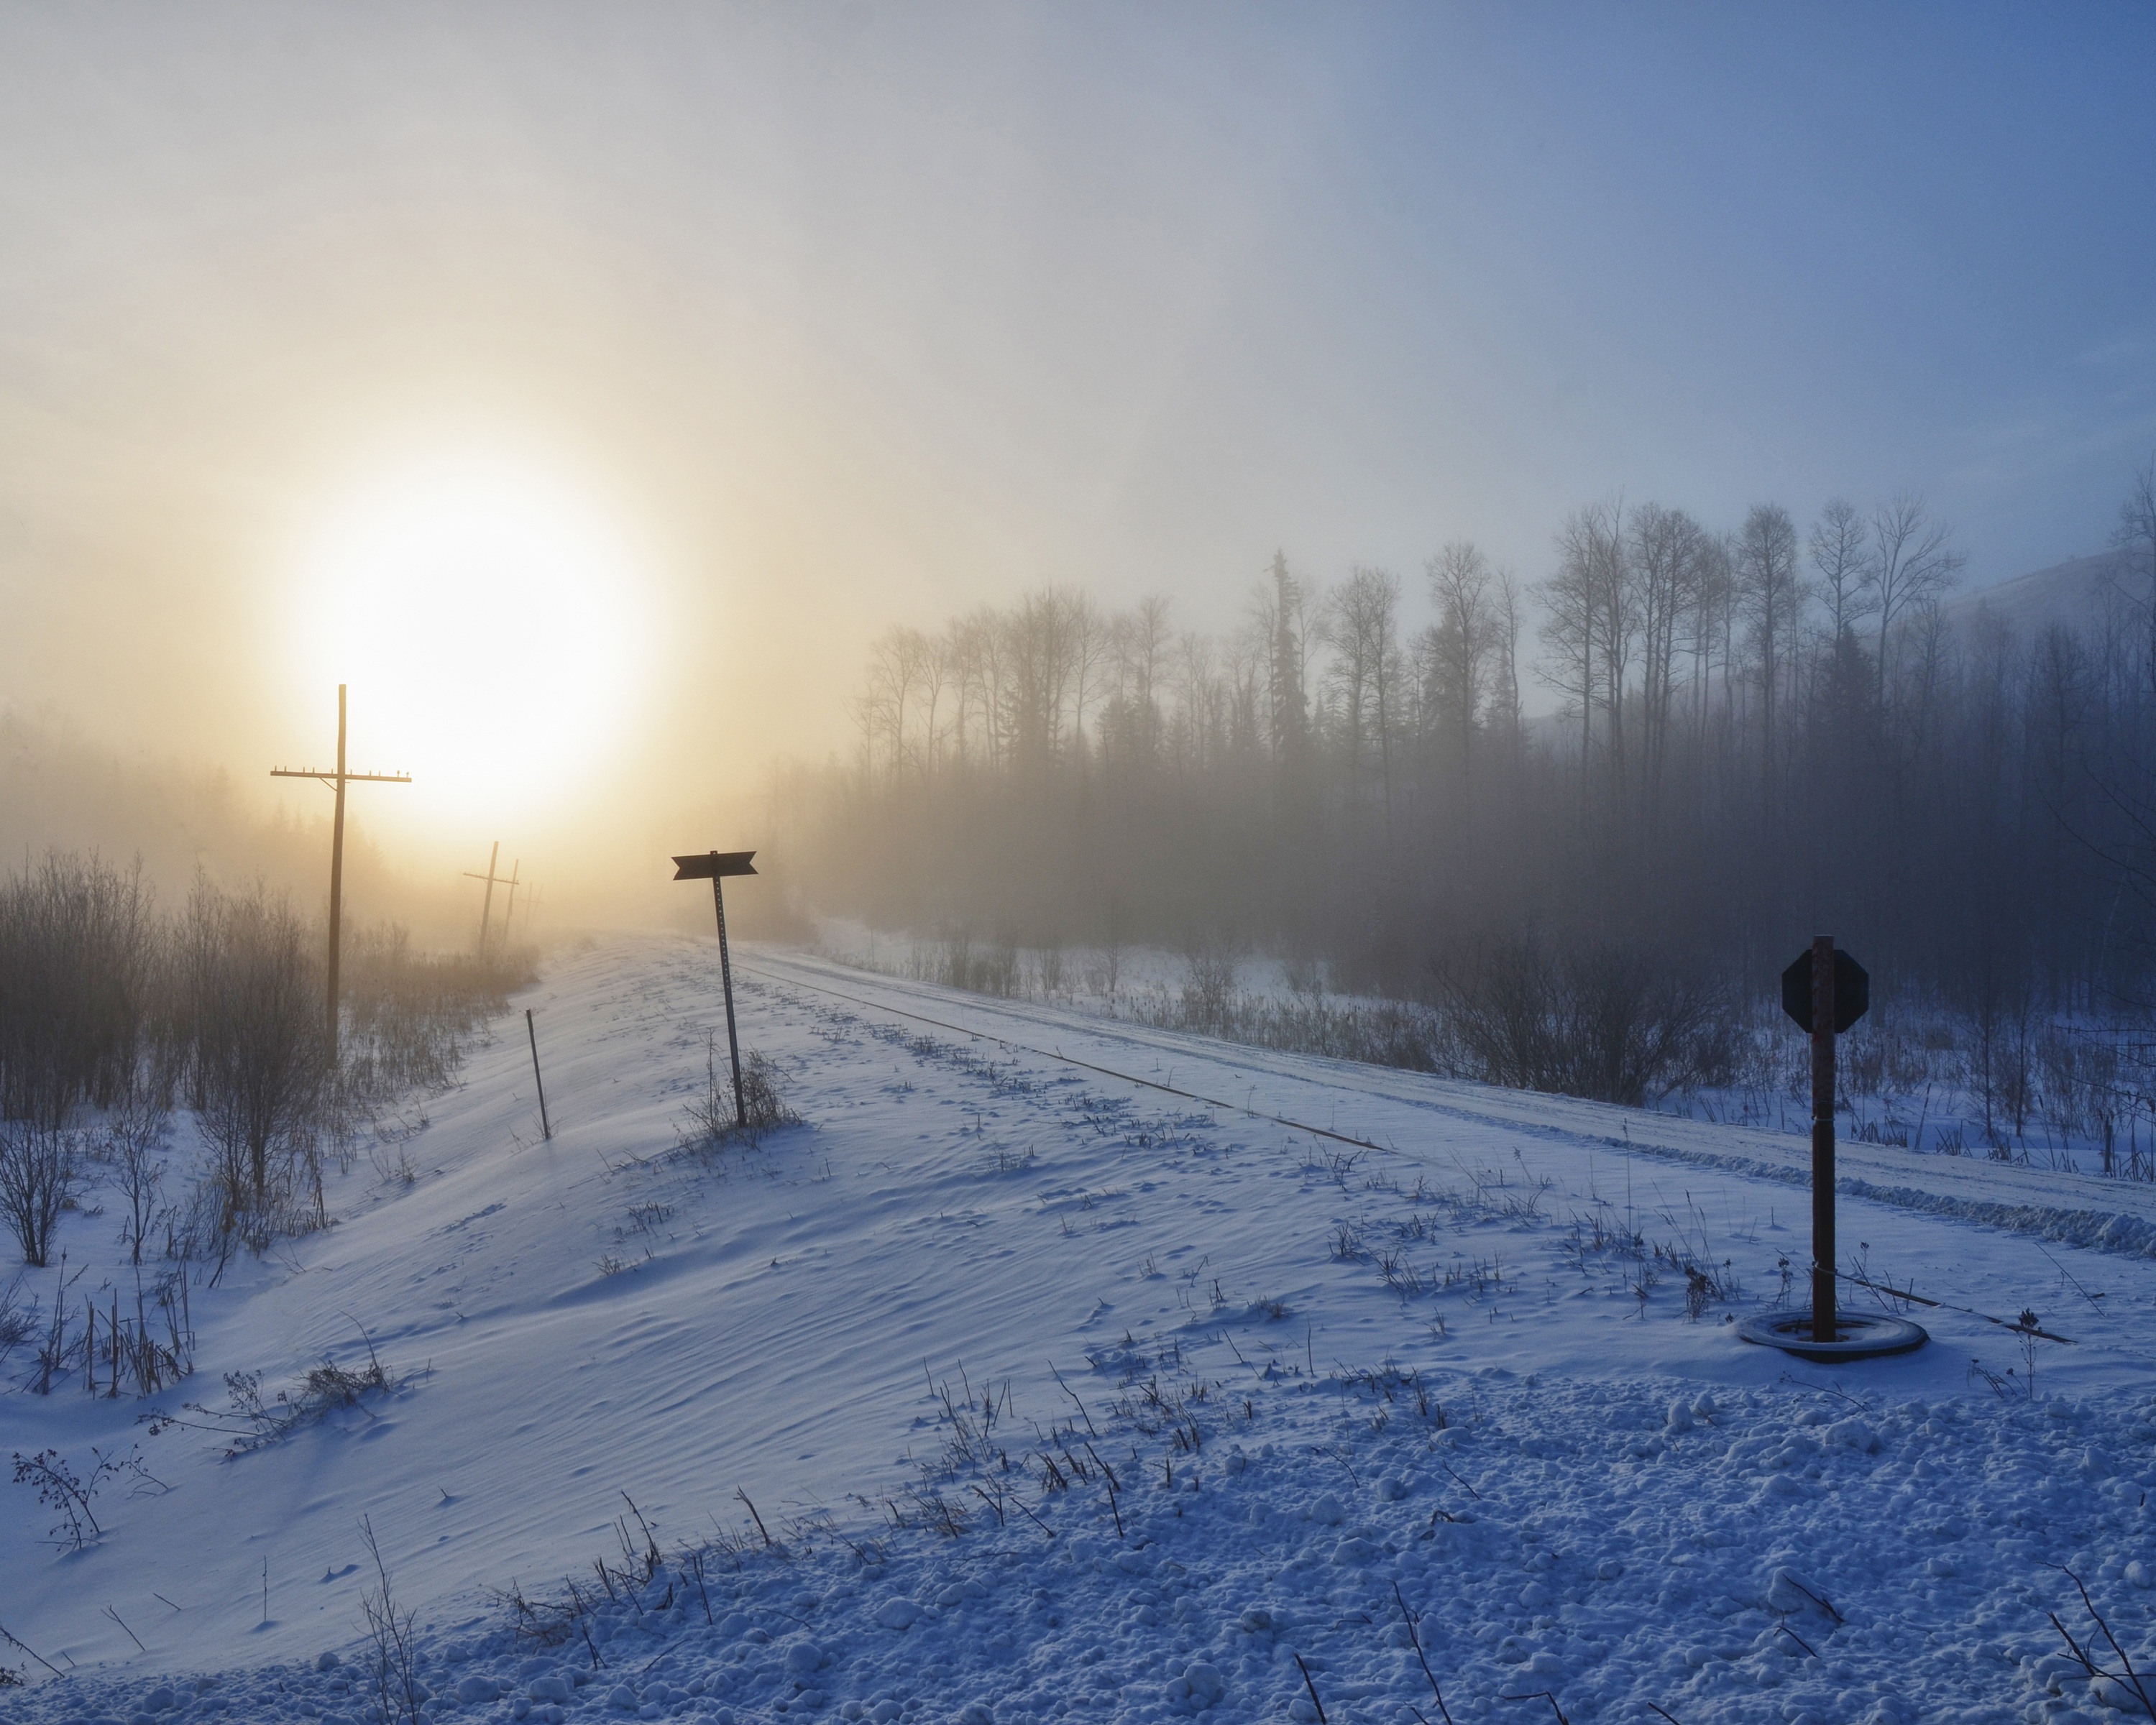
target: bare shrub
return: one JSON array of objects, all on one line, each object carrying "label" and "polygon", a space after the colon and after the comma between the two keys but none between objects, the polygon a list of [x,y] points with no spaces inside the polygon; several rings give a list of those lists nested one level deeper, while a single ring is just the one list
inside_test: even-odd
[{"label": "bare shrub", "polygon": [[115,1291],[101,1326],[86,1329],[84,1353],[87,1387],[95,1394],[100,1359],[105,1369],[106,1395],[116,1398],[124,1382],[136,1395],[148,1396],[191,1375],[195,1341],[187,1306],[186,1266],[178,1266],[160,1276],[150,1289],[137,1284],[132,1313],[124,1311]]},{"label": "bare shrub", "polygon": [[536,981],[536,957],[529,947],[495,950],[481,956],[416,952],[403,927],[391,924],[354,931],[346,942],[341,979],[343,1005],[341,1091],[348,1105],[362,1108],[406,1091],[441,1088],[453,1080],[465,1044],[488,1018],[506,1010],[509,994]]},{"label": "bare shrub", "polygon": [[1019,951],[1014,937],[1007,934],[990,942],[975,942],[969,930],[962,927],[944,935],[926,965],[915,965],[920,978],[949,988],[1001,998],[1012,998],[1020,992],[1023,972]]},{"label": "bare shrub", "polygon": [[346,1367],[326,1357],[306,1372],[298,1384],[264,1399],[261,1372],[225,1373],[226,1406],[214,1408],[201,1404],[185,1404],[179,1414],[158,1414],[147,1419],[153,1436],[174,1428],[205,1433],[222,1441],[228,1459],[264,1448],[343,1409],[364,1409],[367,1397],[395,1390],[398,1386],[380,1360],[369,1337],[367,1342],[367,1363]]},{"label": "bare shrub", "polygon": [[1721,1081],[1733,1059],[1736,1033],[1734,1011],[1722,992],[1647,953],[1613,947],[1572,949],[1555,955],[1530,939],[1497,948],[1471,971],[1442,977],[1450,1028],[1485,1081],[1510,1087],[1572,1095],[1639,1106],[1681,1086]]},{"label": "bare shrub", "polygon": [[181,962],[200,1125],[217,1152],[217,1172],[228,1226],[275,1214],[288,1201],[295,1174],[312,1173],[319,1209],[317,1147],[330,1077],[321,984],[305,927],[285,901],[259,886],[234,896],[198,879],[181,934]]},{"label": "bare shrub", "polygon": [[776,1065],[758,1050],[750,1050],[743,1066],[741,1095],[749,1132],[758,1132],[799,1123],[800,1117],[784,1102]]},{"label": "bare shrub", "polygon": [[777,1066],[758,1050],[750,1050],[742,1060],[738,1102],[732,1080],[731,1061],[723,1068],[716,1055],[716,1033],[707,1033],[706,1083],[685,1109],[685,1123],[677,1137],[685,1150],[722,1147],[732,1142],[758,1142],[765,1132],[800,1122],[800,1117],[784,1101]]},{"label": "bare shrub", "polygon": [[34,1297],[26,1305],[22,1298],[22,1280],[19,1274],[3,1288],[0,1288],[0,1365],[3,1365],[17,1348],[30,1338],[38,1327],[38,1307]]},{"label": "bare shrub", "polygon": [[1191,942],[1185,952],[1187,973],[1181,992],[1184,1021],[1192,1029],[1214,1034],[1229,1021],[1238,978],[1236,956],[1233,947],[1223,940],[1208,940]]},{"label": "bare shrub", "polygon": [[80,1103],[106,1107],[122,1101],[134,1089],[150,1026],[151,988],[159,945],[149,892],[136,870],[123,875],[98,858],[52,853],[36,866],[0,883],[0,1118],[58,1129]]},{"label": "bare shrub", "polygon": [[139,1096],[108,1119],[104,1131],[103,1156],[127,1205],[121,1240],[129,1246],[131,1264],[141,1264],[145,1241],[158,1211],[169,1126],[169,1111],[162,1104]]},{"label": "bare shrub", "polygon": [[94,1499],[109,1480],[125,1475],[155,1486],[132,1448],[126,1455],[109,1455],[92,1445],[93,1463],[86,1475],[80,1475],[62,1454],[49,1448],[28,1456],[19,1451],[13,1452],[13,1482],[35,1489],[40,1502],[54,1512],[58,1518],[48,1533],[49,1542],[80,1552],[105,1532],[94,1510]]},{"label": "bare shrub", "polygon": [[1173,996],[1159,988],[1127,999],[1121,1009],[1133,1019],[1168,1028],[1198,1030],[1224,1040],[1448,1076],[1467,1076],[1441,1015],[1423,1004],[1404,1001],[1296,993],[1283,1000],[1253,993],[1232,992],[1219,1015],[1207,1021],[1204,991]]},{"label": "bare shrub", "polygon": [[[326,1222],[321,1155],[329,1144],[344,1162],[359,1127],[394,1096],[450,1081],[468,1038],[535,975],[528,950],[445,958],[415,953],[400,927],[354,931],[346,942],[344,1063],[331,1062],[318,952],[322,932],[263,886],[227,891],[199,877],[179,919],[160,919],[138,875],[119,873],[96,857],[58,854],[0,882],[0,1207],[30,1264],[42,1264],[85,1158],[107,1163],[126,1204],[123,1240],[136,1265],[161,1228],[172,1255],[227,1265],[234,1251]],[[210,1168],[182,1204],[162,1204],[167,1127],[175,1099],[193,1110],[213,1151]],[[86,1107],[106,1115],[100,1131],[69,1136]]]},{"label": "bare shrub", "polygon": [[0,1122],[0,1213],[15,1235],[25,1263],[34,1267],[46,1266],[58,1219],[80,1183],[82,1157],[79,1136],[57,1126],[30,1122]]},{"label": "bare shrub", "polygon": [[[2136,1712],[2156,1719],[2156,1696],[2151,1692],[2151,1679],[2135,1670],[2131,1657],[2096,1605],[2081,1575],[2065,1565],[2049,1564],[2073,1582],[2087,1615],[2095,1625],[2095,1634],[2084,1630],[2082,1639],[2077,1640],[2055,1611],[2046,1614],[2088,1680],[2093,1695],[2109,1707],[2127,1713]],[[2116,1672],[2102,1663],[2096,1635],[2099,1635],[2120,1667]]]},{"label": "bare shrub", "polygon": [[425,1692],[418,1681],[415,1614],[396,1604],[389,1577],[369,1517],[362,1519],[362,1540],[377,1569],[377,1585],[362,1598],[362,1611],[369,1646],[366,1681],[373,1695],[377,1718],[385,1725],[395,1721],[419,1725]]}]

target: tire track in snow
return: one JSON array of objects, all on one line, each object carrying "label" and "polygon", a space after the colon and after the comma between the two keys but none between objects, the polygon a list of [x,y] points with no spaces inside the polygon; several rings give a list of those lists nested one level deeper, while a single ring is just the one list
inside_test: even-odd
[{"label": "tire track in snow", "polygon": [[[1496,1091],[1484,1107],[1407,1092],[1356,1063],[1272,1050],[1270,1060],[1226,1051],[1235,1045],[1194,1048],[1196,1034],[1064,1019],[1021,1004],[998,1002],[972,1009],[1151,1050],[1177,1052],[1222,1068],[1351,1092],[1476,1127],[1497,1128],[1703,1168],[1802,1189],[1810,1185],[1809,1150],[1764,1156],[1667,1141],[1671,1136],[1733,1136],[1763,1140],[1753,1147],[1781,1152],[1776,1139],[1747,1129],[1705,1127],[1638,1111],[1658,1137],[1633,1137],[1634,1111],[1564,1096],[1540,1104],[1522,1093]],[[1845,1196],[2119,1255],[2156,1259],[2156,1218],[2126,1209],[2087,1209],[1935,1189],[1911,1179],[1912,1175],[1940,1177],[1948,1170],[1894,1163],[1870,1146],[1842,1146],[1840,1159],[1866,1170],[1839,1176],[1835,1190]],[[1365,1149],[1421,1160],[1413,1151],[1187,1090],[891,1004],[844,993],[797,974],[809,963],[766,955],[784,971],[753,970],[767,982],[810,990],[1105,1076]],[[2031,1171],[1984,1163],[1952,1170],[1953,1183],[1993,1186],[2035,1183]],[[842,973],[873,991],[945,1004],[947,992],[845,969]],[[1589,1111],[1616,1114],[1620,1134],[1532,1116],[1537,1112]],[[1333,1068],[1322,1074],[1295,1071],[1290,1060]],[[2128,1189],[2118,1196],[2156,1203]],[[2054,1179],[2078,1182],[2089,1178],[2055,1173]],[[820,960],[819,974],[841,968]]]}]

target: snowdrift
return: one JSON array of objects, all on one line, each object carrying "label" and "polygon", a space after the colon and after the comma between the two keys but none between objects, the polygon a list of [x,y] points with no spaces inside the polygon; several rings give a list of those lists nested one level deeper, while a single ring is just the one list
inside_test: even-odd
[{"label": "snowdrift", "polygon": [[[0,1615],[26,1685],[0,1694],[9,1719],[367,1718],[380,1704],[368,1605],[411,1610],[412,1681],[388,1700],[429,1717],[967,1720],[1234,1718],[1894,1721],[2131,1716],[2133,1670],[2154,1667],[2148,1491],[2156,1480],[2146,1194],[2119,1186],[1863,1147],[1840,1226],[1868,1280],[1928,1296],[1929,1348],[1835,1373],[1738,1343],[1733,1320],[1795,1293],[1806,1219],[1791,1147],[1763,1135],[1282,1056],[901,983],[768,951],[745,957],[743,1036],[772,1059],[805,1124],[721,1151],[676,1142],[718,1014],[714,953],[692,941],[622,940],[564,963],[532,993],[556,1137],[541,1139],[522,1035],[492,1045],[330,1195],[339,1224],[197,1293],[198,1374],[149,1405],[70,1391],[0,1399],[10,1450],[135,1460],[94,1499],[103,1532],[74,1551],[27,1487],[0,1500]],[[377,1358],[387,1380],[249,1444],[202,1428],[235,1414],[226,1372],[295,1394],[325,1358],[356,1370]],[[121,1276],[109,1218],[80,1214],[63,1239],[85,1286]],[[2030,1308],[2072,1344],[2034,1343],[1995,1321]]]}]

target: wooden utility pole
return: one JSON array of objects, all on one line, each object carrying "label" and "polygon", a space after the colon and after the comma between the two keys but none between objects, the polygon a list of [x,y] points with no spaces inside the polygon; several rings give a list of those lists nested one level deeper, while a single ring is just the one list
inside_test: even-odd
[{"label": "wooden utility pole", "polygon": [[330,1056],[334,1065],[339,1043],[342,860],[346,784],[354,782],[410,783],[409,775],[400,773],[358,773],[346,771],[347,685],[338,685],[338,716],[335,770],[273,768],[270,776],[313,778],[331,787],[335,794],[327,951],[326,1029]]},{"label": "wooden utility pole", "polygon": [[495,872],[499,850],[499,839],[494,841],[487,870],[484,875],[473,871],[465,871],[465,877],[485,880],[486,885],[479,939],[479,952],[481,957],[485,954],[490,915],[491,896],[495,885],[515,886],[514,877],[499,877]]},{"label": "wooden utility pole", "polygon": [[1835,1203],[1836,976],[1834,942],[1831,936],[1817,936],[1811,947],[1812,1181],[1813,1236],[1813,1340],[1825,1343],[1838,1340],[1835,1319]]},{"label": "wooden utility pole", "polygon": [[520,882],[518,877],[521,871],[521,858],[512,864],[512,873],[506,884],[508,890],[501,940],[504,951],[509,948],[516,896]]}]

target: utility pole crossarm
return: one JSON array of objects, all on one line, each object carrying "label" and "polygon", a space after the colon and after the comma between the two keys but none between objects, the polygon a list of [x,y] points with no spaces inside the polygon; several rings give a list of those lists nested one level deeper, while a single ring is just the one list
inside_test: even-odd
[{"label": "utility pole crossarm", "polygon": [[494,915],[494,888],[509,884],[494,871],[494,864],[502,861],[502,840],[495,839],[493,850],[487,853],[487,871],[478,876],[469,869],[463,872],[465,880],[481,880],[487,884],[487,898],[479,901],[479,955],[484,958],[487,953],[487,922]]},{"label": "utility pole crossarm", "polygon": [[496,871],[499,850],[499,839],[494,841],[487,870],[483,874],[474,871],[463,871],[464,877],[483,880],[486,885],[486,892],[483,901],[481,926],[480,933],[479,951],[482,957],[485,952],[490,915],[491,896],[496,885],[515,886],[514,870],[511,877],[500,877]]},{"label": "utility pole crossarm", "polygon": [[326,1040],[331,1061],[336,1063],[339,1036],[339,1010],[344,826],[346,787],[353,782],[411,783],[409,774],[352,773],[346,766],[346,685],[339,684],[336,762],[335,770],[272,768],[271,777],[315,779],[335,793],[328,914],[326,983]]}]

